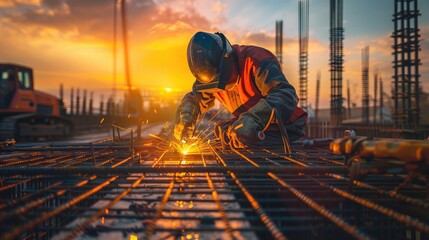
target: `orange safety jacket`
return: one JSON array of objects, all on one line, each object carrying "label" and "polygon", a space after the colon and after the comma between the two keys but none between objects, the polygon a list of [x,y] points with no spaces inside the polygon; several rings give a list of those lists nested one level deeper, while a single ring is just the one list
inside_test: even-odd
[{"label": "orange safety jacket", "polygon": [[236,117],[252,108],[260,99],[264,98],[270,106],[277,109],[281,116],[284,124],[288,125],[300,118],[302,123],[307,121],[307,113],[302,108],[297,107],[298,99],[295,89],[287,80],[276,57],[269,51],[263,48],[254,46],[245,46],[233,45],[234,52],[238,60],[239,78],[235,86],[231,89],[212,93],[206,92],[196,92],[194,83],[194,90],[186,95],[182,100],[182,104],[189,102],[198,104],[200,112],[198,115],[203,113],[210,109],[214,104],[215,98],[219,101]]}]

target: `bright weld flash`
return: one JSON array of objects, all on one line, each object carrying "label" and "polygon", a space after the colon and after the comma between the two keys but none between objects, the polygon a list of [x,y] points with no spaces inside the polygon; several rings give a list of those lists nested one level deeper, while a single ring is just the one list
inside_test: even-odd
[{"label": "bright weld flash", "polygon": [[191,143],[188,142],[184,140],[181,140],[181,144],[177,146],[177,150],[183,155],[185,155],[191,152],[198,152],[198,144],[197,146],[198,141],[194,141]]}]

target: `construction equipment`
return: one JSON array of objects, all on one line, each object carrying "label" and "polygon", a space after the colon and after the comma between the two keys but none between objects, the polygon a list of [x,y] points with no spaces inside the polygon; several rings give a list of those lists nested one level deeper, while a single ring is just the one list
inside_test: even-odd
[{"label": "construction equipment", "polygon": [[0,63],[0,139],[10,139],[14,138],[18,139],[39,138],[66,137],[72,135],[73,123],[61,116],[63,106],[62,101],[55,97],[39,91],[34,90],[33,71],[30,67],[9,63]]},{"label": "construction equipment", "polygon": [[[349,137],[342,139],[336,139],[331,143],[330,148],[334,154],[341,154],[345,156],[345,164],[349,167],[350,179],[360,179],[364,176],[370,174],[383,174],[387,173],[394,174],[406,174],[408,175],[403,184],[407,184],[412,180],[418,177],[429,177],[429,141],[425,140],[382,139],[372,139],[364,137]],[[402,187],[401,185],[397,190]]]}]

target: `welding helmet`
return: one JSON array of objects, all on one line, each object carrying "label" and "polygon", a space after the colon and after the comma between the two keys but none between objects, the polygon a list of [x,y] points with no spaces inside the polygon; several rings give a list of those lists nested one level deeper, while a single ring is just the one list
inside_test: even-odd
[{"label": "welding helmet", "polygon": [[191,39],[188,45],[187,52],[187,59],[190,70],[197,80],[193,88],[197,91],[213,92],[225,90],[229,83],[235,83],[238,78],[238,68],[232,46],[223,34],[218,32],[214,34],[202,32],[197,32]]}]

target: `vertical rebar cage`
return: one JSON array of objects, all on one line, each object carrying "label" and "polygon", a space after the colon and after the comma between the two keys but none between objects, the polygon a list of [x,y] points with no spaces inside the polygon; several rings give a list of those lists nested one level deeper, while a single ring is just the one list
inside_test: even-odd
[{"label": "vertical rebar cage", "polygon": [[362,122],[365,123],[369,123],[370,119],[369,102],[369,46],[365,46],[362,50]]},{"label": "vertical rebar cage", "polygon": [[308,57],[309,59],[308,53],[309,31],[309,0],[299,0],[298,4],[299,22],[298,20],[299,28],[299,76],[300,74],[299,81],[299,94],[300,106],[306,110],[308,106]]},{"label": "vertical rebar cage", "polygon": [[275,47],[276,57],[278,58],[280,65],[282,65],[283,59],[283,55],[282,51],[283,47],[283,21],[281,20],[277,21],[276,22],[276,26],[275,43]]},{"label": "vertical rebar cage", "polygon": [[417,0],[394,0],[394,12],[393,16],[394,30],[392,34],[393,40],[393,54],[394,58],[393,65],[394,72],[393,81],[393,92],[392,96],[394,100],[394,111],[393,116],[396,127],[401,128],[414,128],[419,126],[420,118],[419,92],[421,91],[419,84],[419,70],[420,60],[419,56],[420,46],[420,31],[418,27],[418,18],[420,13]]},{"label": "vertical rebar cage", "polygon": [[343,18],[343,0],[331,0],[330,3],[330,61],[331,83],[331,101],[330,105],[331,117],[331,123],[333,126],[337,126],[341,124],[342,120],[343,102],[342,92],[342,88],[343,58],[343,41],[344,37]]}]

